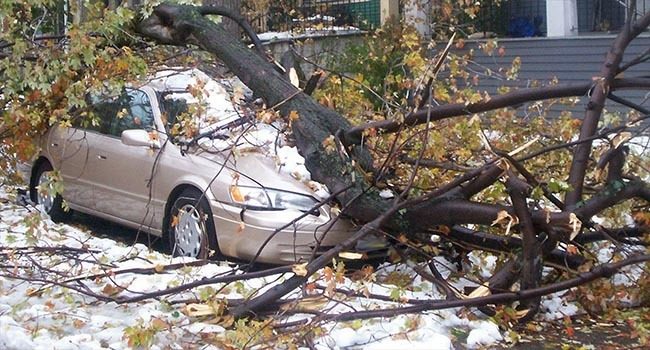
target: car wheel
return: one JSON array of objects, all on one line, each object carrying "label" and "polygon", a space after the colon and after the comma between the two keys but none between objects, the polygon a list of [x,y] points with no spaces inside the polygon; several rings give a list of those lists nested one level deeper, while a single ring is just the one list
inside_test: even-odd
[{"label": "car wheel", "polygon": [[166,230],[168,237],[171,251],[174,256],[186,256],[201,259],[212,258],[218,256],[218,251],[215,228],[210,208],[206,198],[201,192],[195,189],[186,189],[175,199],[169,213],[169,217]]},{"label": "car wheel", "polygon": [[53,194],[54,190],[52,184],[52,178],[51,176],[53,168],[49,162],[45,162],[40,165],[33,178],[30,185],[30,196],[32,201],[37,205],[41,205],[43,211],[49,215],[52,220],[56,222],[63,221],[71,216],[72,210],[65,210],[63,206],[63,199],[60,194]]}]

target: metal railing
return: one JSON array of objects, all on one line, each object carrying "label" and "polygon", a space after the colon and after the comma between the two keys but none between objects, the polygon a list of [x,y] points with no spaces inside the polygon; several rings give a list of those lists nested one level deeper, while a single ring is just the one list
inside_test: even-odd
[{"label": "metal railing", "polygon": [[[546,0],[503,0],[499,1],[487,0],[481,2],[483,5],[479,16],[473,21],[469,20],[478,32],[490,32],[502,37],[517,37],[540,36],[544,35],[546,31]],[[577,0],[578,31],[582,33],[593,32],[603,32],[618,31],[625,22],[631,4],[630,0]],[[636,5],[632,12],[633,17],[637,18],[650,10],[650,0],[637,0]]]},{"label": "metal railing", "polygon": [[[623,25],[627,17],[628,9],[630,9],[631,1],[627,0],[605,0],[587,1],[583,0],[578,2],[578,23],[580,32],[597,32],[618,31]],[[650,0],[637,0],[635,8],[632,9],[632,16],[637,18],[650,10]]]},{"label": "metal railing", "polygon": [[254,1],[246,5],[242,10],[244,14],[258,32],[281,31],[292,31],[310,29],[320,29],[324,30],[351,27],[368,30],[380,27],[380,0],[280,0],[278,1],[270,1],[265,8],[254,8]]}]

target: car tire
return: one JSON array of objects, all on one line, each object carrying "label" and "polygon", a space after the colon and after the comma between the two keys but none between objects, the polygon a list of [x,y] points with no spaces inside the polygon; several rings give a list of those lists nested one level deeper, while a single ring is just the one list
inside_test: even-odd
[{"label": "car tire", "polygon": [[207,200],[204,194],[196,189],[186,189],[176,198],[170,208],[166,222],[166,229],[170,250],[173,256],[184,256],[193,257],[199,259],[211,259],[220,256],[217,241],[216,233],[212,214]]},{"label": "car tire", "polygon": [[58,222],[64,221],[70,217],[72,213],[71,209],[65,210],[63,204],[63,197],[59,194],[53,196],[47,193],[41,191],[40,186],[50,181],[48,173],[54,171],[50,163],[46,161],[40,164],[40,165],[33,177],[30,184],[30,197],[33,203],[37,205],[42,205],[43,209],[50,217],[53,221]]}]

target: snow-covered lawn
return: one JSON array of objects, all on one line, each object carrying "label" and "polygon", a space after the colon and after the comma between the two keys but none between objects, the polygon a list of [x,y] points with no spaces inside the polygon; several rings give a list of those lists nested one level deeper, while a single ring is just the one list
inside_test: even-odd
[{"label": "snow-covered lawn", "polygon": [[[328,289],[324,272],[312,279],[314,288],[306,288],[285,297],[289,301],[310,293],[316,297],[304,299],[297,304],[284,304],[301,308],[305,313],[287,313],[283,316],[274,315],[274,326],[280,325],[277,331],[266,332],[267,339],[259,336],[263,331],[262,322],[238,322],[224,315],[222,299],[236,300],[259,294],[290,277],[293,273],[277,274],[225,284],[206,284],[182,292],[166,293],[137,302],[117,303],[109,298],[122,300],[208,278],[245,273],[235,264],[224,262],[202,262],[186,258],[175,258],[151,249],[142,244],[129,245],[110,239],[97,237],[70,225],[53,223],[35,208],[17,205],[12,195],[0,189],[0,342],[0,349],[115,349],[138,348],[167,349],[214,349],[262,345],[273,348],[291,348],[281,325],[296,324],[301,320],[320,330],[310,335],[316,349],[428,349],[475,348],[508,340],[505,332],[489,319],[474,311],[462,308],[345,322],[318,321],[318,313],[335,314],[363,310],[384,310],[400,304],[375,298],[345,296],[337,293],[330,298],[322,297],[320,289]],[[345,278],[334,284],[337,289],[390,297],[401,301],[444,299],[444,295],[414,272],[414,263],[381,266],[371,278]],[[548,320],[558,319],[578,313],[580,308],[563,297],[567,293],[561,292],[543,298],[539,319]],[[493,271],[496,259],[471,252],[468,257],[478,276],[489,276]],[[612,278],[615,283],[630,284],[640,272],[637,266]],[[436,258],[442,275],[448,276],[454,265],[442,258]],[[474,285],[469,279],[453,279],[456,289]],[[601,260],[607,261],[612,256],[607,247],[598,253]],[[304,330],[295,333],[295,344],[302,344]],[[403,278],[410,279],[408,288],[398,288]],[[274,336],[283,341],[279,343],[268,343]]]},{"label": "snow-covered lawn", "polygon": [[[100,299],[104,297],[128,298],[214,276],[241,272],[231,265],[217,262],[192,267],[192,260],[171,257],[138,244],[130,246],[105,238],[98,238],[69,225],[53,223],[34,209],[15,205],[9,194],[0,191],[0,252],[2,259],[0,274],[0,349],[98,349],[102,348],[119,349],[130,348],[141,343],[154,349],[217,348],[204,339],[220,339],[213,344],[234,344],[236,328],[218,325],[219,317],[192,317],[201,307],[190,308],[184,301],[200,304],[211,297],[234,299],[244,298],[254,292],[261,292],[293,274],[276,275],[233,283],[225,288],[221,285],[207,285],[189,291],[133,303],[120,304]],[[343,348],[355,345],[370,349],[449,349],[458,334],[466,335],[466,345],[471,347],[503,340],[498,328],[493,322],[457,315],[457,309],[380,319],[322,324],[324,335],[314,339],[318,349]],[[347,298],[344,303],[324,300],[311,306],[330,313],[387,308],[395,303],[361,298]],[[444,297],[430,284],[417,278],[412,282],[418,291],[401,291],[401,297],[427,299]],[[346,279],[336,287],[359,290],[365,286],[370,293],[388,295],[393,291],[390,285],[355,281]],[[409,268],[391,266],[378,271],[376,275],[404,272]],[[122,273],[125,268],[150,268],[149,273]],[[313,316],[302,314],[279,319],[279,322],[288,322]],[[188,265],[169,271],[163,266],[184,262]],[[60,287],[64,282],[78,290]],[[290,299],[300,294],[286,296]]]}]

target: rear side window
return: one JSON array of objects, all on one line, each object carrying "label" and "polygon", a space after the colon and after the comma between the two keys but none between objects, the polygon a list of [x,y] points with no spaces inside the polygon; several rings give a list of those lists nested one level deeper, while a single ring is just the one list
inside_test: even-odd
[{"label": "rear side window", "polygon": [[95,118],[94,122],[84,127],[89,130],[93,130],[101,133],[119,137],[124,130],[135,129],[143,129],[149,131],[155,129],[153,112],[150,101],[145,92],[139,90],[129,89],[119,96],[111,98],[91,98],[92,112]]}]

